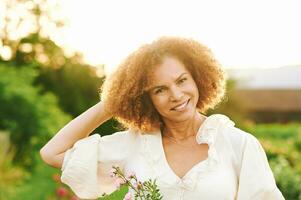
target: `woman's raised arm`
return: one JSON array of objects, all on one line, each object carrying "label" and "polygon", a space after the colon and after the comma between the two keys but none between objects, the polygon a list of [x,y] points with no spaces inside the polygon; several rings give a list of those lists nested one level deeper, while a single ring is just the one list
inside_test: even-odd
[{"label": "woman's raised arm", "polygon": [[40,155],[44,162],[51,166],[58,168],[61,168],[64,158],[65,152],[74,145],[74,143],[81,139],[90,135],[90,133],[100,125],[112,117],[109,113],[105,111],[103,102],[100,102],[95,105],[71,121],[67,124],[45,145],[44,145],[40,151]]}]

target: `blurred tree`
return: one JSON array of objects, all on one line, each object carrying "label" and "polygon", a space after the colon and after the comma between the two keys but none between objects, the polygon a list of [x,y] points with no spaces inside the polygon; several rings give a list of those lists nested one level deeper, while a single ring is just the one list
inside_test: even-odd
[{"label": "blurred tree", "polygon": [[226,85],[226,93],[224,98],[221,103],[217,105],[215,109],[211,109],[206,113],[210,115],[215,113],[219,113],[224,114],[230,117],[235,123],[237,127],[243,128],[248,111],[247,107],[244,104],[244,102],[241,102],[239,98],[235,95],[236,83],[236,81],[232,79],[228,79]]},{"label": "blurred tree", "polygon": [[[0,63],[10,63],[10,66],[19,68],[22,67],[32,67],[38,69],[38,74],[35,79],[34,84],[42,87],[41,93],[49,91],[58,96],[59,104],[64,111],[70,114],[74,117],[78,115],[94,104],[99,101],[99,96],[100,88],[104,80],[104,76],[98,77],[96,68],[84,63],[82,55],[76,52],[71,55],[67,56],[63,48],[57,45],[51,38],[54,34],[58,34],[64,28],[65,20],[60,10],[59,1],[55,0],[38,0],[34,1],[26,0],[4,0],[4,18],[0,35],[1,40],[0,45]],[[110,133],[114,131],[106,128],[106,132]],[[116,125],[116,122],[111,123]]]},{"label": "blurred tree", "polygon": [[5,76],[0,76],[0,123],[0,129],[7,130],[10,134],[10,140],[16,149],[15,148],[14,162],[28,167],[34,164],[32,153],[41,148],[44,143],[52,136],[66,123],[71,120],[70,116],[66,114],[59,108],[56,96],[49,92],[40,95],[40,88],[32,85],[34,78],[38,75],[37,70],[30,68],[31,67],[18,69],[0,64],[0,74],[5,74]]},{"label": "blurred tree", "polygon": [[[0,51],[0,60],[9,60],[22,61],[15,58],[21,58],[23,57],[17,54],[27,53],[34,56],[35,54],[37,59],[38,58],[43,46],[35,45],[40,38],[48,38],[53,37],[53,33],[59,34],[58,33],[64,25],[65,19],[60,11],[59,0],[37,0],[33,1],[29,0],[4,0],[0,3],[3,18],[2,20],[0,32],[0,44],[2,47],[2,51]],[[23,56],[25,61],[29,61],[27,56]],[[23,39],[27,37],[30,38],[29,40]],[[44,59],[40,56],[42,60]]]},{"label": "blurred tree", "polygon": [[5,132],[4,132],[0,130],[0,183],[0,199],[11,199],[12,194],[16,193],[15,192],[15,188],[16,186],[21,184],[22,179],[27,178],[28,178],[28,174],[24,169],[20,167],[16,167],[13,162],[14,153],[12,149],[10,147],[11,145],[9,139],[9,133]]}]

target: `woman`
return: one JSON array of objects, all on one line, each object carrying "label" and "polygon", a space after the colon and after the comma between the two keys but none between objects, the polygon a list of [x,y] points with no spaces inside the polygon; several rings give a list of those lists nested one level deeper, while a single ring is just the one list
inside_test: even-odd
[{"label": "woman", "polygon": [[[114,191],[114,180],[108,175],[112,166],[119,166],[125,173],[134,171],[139,180],[156,179],[163,198],[168,200],[187,199],[198,199],[211,200],[216,199],[237,200],[280,200],[284,199],[275,182],[273,174],[270,168],[263,148],[255,137],[235,127],[233,122],[227,116],[219,114],[208,116],[203,115],[209,108],[213,108],[223,99],[225,88],[225,75],[209,49],[194,40],[174,37],[163,37],[150,44],[144,45],[130,55],[106,81],[103,86],[102,101],[97,104],[70,122],[57,133],[41,150],[41,158],[51,166],[62,168],[62,175],[61,180],[72,188],[79,197],[92,199],[100,196],[104,192],[109,193]],[[109,136],[101,137],[97,134],[88,136],[94,129],[113,116],[129,129]]]}]

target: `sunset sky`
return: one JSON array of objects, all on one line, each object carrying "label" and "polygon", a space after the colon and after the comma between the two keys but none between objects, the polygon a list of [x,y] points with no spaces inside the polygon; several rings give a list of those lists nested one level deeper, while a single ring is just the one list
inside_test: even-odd
[{"label": "sunset sky", "polygon": [[277,67],[277,66],[301,64],[301,1],[256,0],[198,1],[187,0],[183,1],[157,0],[147,1],[143,0],[111,1],[81,0],[74,1],[68,0],[63,0],[63,12],[68,21],[64,34],[57,37],[57,41],[71,49],[82,51],[87,61],[92,64],[105,64],[107,72],[111,72],[123,58],[142,44],[153,40],[159,36],[168,35],[191,37],[209,46],[225,68]]}]

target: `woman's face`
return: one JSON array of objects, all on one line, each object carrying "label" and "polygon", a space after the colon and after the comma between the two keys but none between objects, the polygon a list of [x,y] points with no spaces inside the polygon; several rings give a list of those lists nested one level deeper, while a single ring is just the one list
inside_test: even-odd
[{"label": "woman's face", "polygon": [[162,117],[164,121],[176,122],[180,122],[188,120],[192,118],[196,112],[196,107],[198,100],[199,96],[198,89],[194,80],[189,72],[181,62],[177,59],[173,57],[165,57],[161,65],[157,66],[154,71],[150,76],[150,86],[149,94],[154,105],[156,109]]}]

